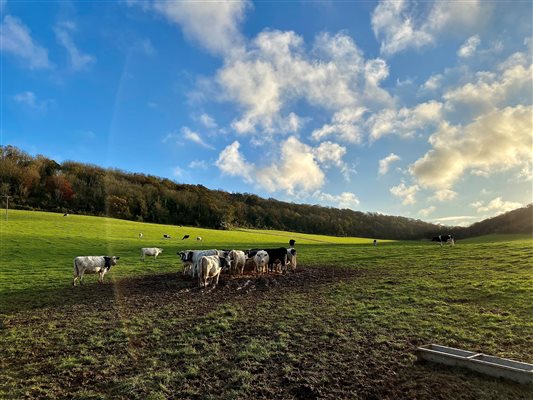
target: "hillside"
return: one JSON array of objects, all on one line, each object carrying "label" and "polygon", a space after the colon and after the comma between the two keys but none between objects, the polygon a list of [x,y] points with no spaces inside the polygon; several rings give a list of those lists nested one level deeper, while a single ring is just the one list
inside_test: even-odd
[{"label": "hillside", "polygon": [[470,228],[447,227],[429,223],[416,219],[311,205],[283,202],[271,198],[265,199],[253,194],[230,193],[220,190],[211,190],[201,185],[179,184],[168,179],[136,173],[129,173],[114,169],[106,169],[93,165],[69,161],[60,164],[42,155],[32,156],[14,146],[0,146],[0,195],[11,195],[10,204],[12,208],[60,212],[112,217],[129,220],[220,229],[250,228],[300,232],[314,234],[403,240],[427,238],[436,234],[453,232],[460,238],[492,233],[522,233],[532,232],[532,208],[528,207],[522,211],[513,212],[475,224]]},{"label": "hillside", "polygon": [[533,204],[530,204],[525,207],[510,211],[506,213],[475,223],[468,227],[459,230],[458,235],[462,237],[472,237],[491,234],[533,234]]}]

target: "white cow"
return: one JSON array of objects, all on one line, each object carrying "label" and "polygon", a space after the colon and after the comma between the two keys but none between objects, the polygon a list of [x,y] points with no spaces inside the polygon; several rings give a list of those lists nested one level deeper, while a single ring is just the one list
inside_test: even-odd
[{"label": "white cow", "polygon": [[218,255],[222,253],[215,249],[210,250],[187,250],[177,253],[180,257],[183,263],[184,268],[183,275],[191,275],[193,278],[198,276],[198,263],[202,256]]},{"label": "white cow", "polygon": [[143,233],[141,233],[143,232],[139,233],[139,239],[142,239],[143,237]]},{"label": "white cow", "polygon": [[231,265],[230,269],[231,273],[239,273],[242,275],[244,271],[245,261],[246,263],[246,257],[244,252],[243,251],[235,250],[231,250],[228,255],[231,263]]},{"label": "white cow", "polygon": [[196,237],[197,242],[198,241],[202,241],[203,240],[202,237],[198,236],[199,237]]},{"label": "white cow", "polygon": [[145,256],[153,256],[155,260],[156,259],[158,255],[162,253],[164,249],[160,248],[141,248],[141,259],[144,263],[145,259]]},{"label": "white cow", "polygon": [[259,273],[266,273],[269,261],[269,256],[267,252],[263,250],[259,250],[253,257],[253,259],[256,266],[256,272]]},{"label": "white cow", "polygon": [[217,255],[212,255],[210,256],[202,256],[199,262],[199,268],[198,279],[199,287],[206,287],[208,283],[208,279],[211,278],[211,280],[215,279],[214,287],[218,284],[221,271],[230,267],[230,260],[228,256],[224,257]]},{"label": "white cow", "polygon": [[117,264],[117,260],[121,257],[111,256],[80,256],[75,258],[73,263],[74,267],[74,271],[73,286],[76,286],[76,280],[80,279],[79,280],[80,286],[82,284],[84,273],[99,273],[99,283],[103,283],[103,279],[105,274],[111,269],[111,267]]}]

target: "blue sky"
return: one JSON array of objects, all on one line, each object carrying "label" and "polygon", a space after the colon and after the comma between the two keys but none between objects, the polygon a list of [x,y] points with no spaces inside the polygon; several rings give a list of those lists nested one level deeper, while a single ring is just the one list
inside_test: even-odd
[{"label": "blue sky", "polygon": [[44,154],[60,161],[71,160],[145,173],[234,192],[247,192],[283,200],[407,216],[440,223],[464,225],[531,203],[533,138],[532,2],[528,1],[488,2],[411,2],[407,1],[353,2],[171,2],[132,0],[113,2],[30,2],[1,0],[1,143],[16,145],[33,154]]}]

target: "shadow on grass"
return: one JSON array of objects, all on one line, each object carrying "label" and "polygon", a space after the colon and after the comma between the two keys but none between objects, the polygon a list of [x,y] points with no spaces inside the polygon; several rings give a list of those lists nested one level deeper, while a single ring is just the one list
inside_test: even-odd
[{"label": "shadow on grass", "polygon": [[296,271],[284,274],[248,275],[233,277],[222,275],[218,286],[214,291],[212,286],[207,289],[198,289],[196,280],[179,273],[171,273],[149,274],[108,280],[101,284],[89,278],[83,286],[71,286],[39,288],[31,288],[3,293],[0,299],[0,314],[14,313],[49,307],[68,307],[81,304],[97,304],[108,305],[119,298],[133,304],[148,301],[153,302],[178,301],[186,295],[193,296],[197,294],[209,294],[213,301],[220,301],[253,291],[281,290],[286,289],[293,291],[304,290],[310,290],[317,285],[347,280],[359,276],[363,272],[352,269],[330,266],[299,267]]}]

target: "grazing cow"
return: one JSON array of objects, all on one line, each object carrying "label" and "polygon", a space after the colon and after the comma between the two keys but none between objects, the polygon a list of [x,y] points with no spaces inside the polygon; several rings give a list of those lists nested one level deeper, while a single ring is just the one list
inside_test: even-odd
[{"label": "grazing cow", "polygon": [[454,239],[453,235],[441,235],[433,237],[431,241],[439,242],[441,246],[445,243],[449,244],[450,246],[454,246]]},{"label": "grazing cow", "polygon": [[255,254],[252,259],[253,259],[256,269],[256,273],[263,273],[267,272],[267,269],[269,261],[269,256],[267,252],[263,250],[258,250]]},{"label": "grazing cow", "polygon": [[375,238],[373,241],[373,246],[376,247],[377,245],[377,241]]},{"label": "grazing cow", "polygon": [[296,249],[292,248],[288,248],[290,249],[287,249],[287,264],[291,266],[292,271],[294,271],[296,269],[297,265],[297,253]]},{"label": "grazing cow", "polygon": [[105,274],[111,269],[111,267],[116,265],[120,257],[112,256],[80,256],[75,258],[73,263],[74,267],[74,271],[73,286],[76,286],[76,282],[79,278],[80,285],[82,285],[84,273],[99,273],[99,283],[103,283],[103,279]]},{"label": "grazing cow", "polygon": [[209,278],[215,279],[214,287],[218,284],[220,274],[222,270],[230,268],[230,261],[229,257],[221,257],[217,255],[213,255],[209,256],[202,256],[199,261],[199,268],[198,279],[199,287],[207,287]]},{"label": "grazing cow", "polygon": [[289,245],[290,247],[294,247],[295,244],[295,240],[294,239],[290,239],[289,241]]},{"label": "grazing cow", "polygon": [[158,255],[162,253],[164,249],[160,248],[141,248],[141,259],[144,263],[145,259],[145,256],[153,256],[155,260],[156,259]]},{"label": "grazing cow", "polygon": [[171,237],[171,236],[167,234],[163,234],[163,238],[166,239],[170,239]]},{"label": "grazing cow", "polygon": [[198,236],[199,237],[196,237],[197,242],[198,241],[202,241],[203,240],[202,237]]},{"label": "grazing cow", "polygon": [[239,273],[242,275],[244,271],[245,261],[246,263],[246,257],[244,252],[243,251],[235,250],[231,250],[228,254],[228,256],[230,260],[231,265],[230,266],[230,273]]},{"label": "grazing cow", "polygon": [[64,217],[68,217],[70,215],[68,213],[64,213],[63,215]]},{"label": "grazing cow", "polygon": [[143,237],[143,233],[141,233],[143,232],[139,233],[138,237],[139,235],[139,239],[142,239]]},{"label": "grazing cow", "polygon": [[187,239],[191,236],[189,235],[184,235],[182,239],[183,240]]},{"label": "grazing cow", "polygon": [[199,261],[202,256],[221,255],[225,255],[219,251],[215,249],[210,250],[187,250],[176,253],[181,259],[183,263],[184,268],[183,275],[191,275],[194,279],[194,277],[198,276],[198,265]]}]

